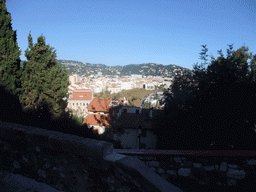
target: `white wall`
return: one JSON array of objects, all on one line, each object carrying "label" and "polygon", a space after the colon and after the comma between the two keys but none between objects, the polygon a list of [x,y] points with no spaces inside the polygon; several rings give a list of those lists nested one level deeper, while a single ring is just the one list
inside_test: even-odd
[{"label": "white wall", "polygon": [[121,82],[121,89],[123,90],[127,90],[132,89],[132,82]]},{"label": "white wall", "polygon": [[[118,133],[113,134],[113,139],[115,140],[119,140],[121,141],[121,145],[125,148],[139,149],[139,145],[138,130],[136,129],[126,129],[124,130],[128,133],[120,134],[116,134]],[[147,130],[146,133],[146,137],[141,137],[140,141],[142,142],[140,143],[145,143],[146,147],[146,149],[151,148],[151,149],[155,149],[156,145],[157,138],[156,137],[152,132],[153,131]]]}]

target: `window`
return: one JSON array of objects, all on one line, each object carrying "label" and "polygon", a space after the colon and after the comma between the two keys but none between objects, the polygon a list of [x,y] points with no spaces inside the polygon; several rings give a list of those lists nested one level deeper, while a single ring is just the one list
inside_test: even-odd
[{"label": "window", "polygon": [[142,137],[146,137],[146,134],[147,130],[146,129],[142,129],[141,134]]},{"label": "window", "polygon": [[78,103],[75,104],[78,106]]},{"label": "window", "polygon": [[73,105],[74,107],[74,102]]},{"label": "window", "polygon": [[146,147],[145,143],[141,143],[141,149],[146,149]]},{"label": "window", "polygon": [[80,103],[80,106],[82,106],[82,103]]},{"label": "window", "polygon": [[85,103],[83,103],[83,106],[85,106]]},{"label": "window", "polygon": [[88,107],[88,102],[87,105]]}]

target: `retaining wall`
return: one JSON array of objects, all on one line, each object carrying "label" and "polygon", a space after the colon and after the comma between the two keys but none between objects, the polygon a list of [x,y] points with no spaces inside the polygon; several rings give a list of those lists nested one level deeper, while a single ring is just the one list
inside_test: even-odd
[{"label": "retaining wall", "polygon": [[204,150],[199,151],[197,150],[148,150],[140,149],[142,150],[128,149],[114,149],[118,153],[136,157],[142,161],[152,170],[172,183],[180,182],[184,181],[184,183],[189,185],[194,184],[195,186],[202,185],[206,185],[216,187],[218,186],[240,188],[249,187],[255,189],[256,183],[256,151],[238,150],[231,151],[223,150],[210,151]]},{"label": "retaining wall", "polygon": [[79,191],[83,192],[90,191],[170,191],[181,191],[180,189],[171,184],[151,170],[141,161],[136,158],[118,154],[113,151],[113,145],[108,142],[75,136],[33,127],[25,126],[13,123],[0,122],[0,169],[8,171],[14,174],[19,174],[49,185],[55,189],[63,191]]}]

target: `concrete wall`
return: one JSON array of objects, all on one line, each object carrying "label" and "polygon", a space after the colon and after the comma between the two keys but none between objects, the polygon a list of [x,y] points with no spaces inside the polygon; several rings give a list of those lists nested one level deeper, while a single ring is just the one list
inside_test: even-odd
[{"label": "concrete wall", "polygon": [[136,158],[118,154],[113,151],[113,145],[108,142],[75,136],[33,127],[25,126],[13,123],[0,122],[0,169],[8,171],[14,174],[19,174],[49,185],[55,189],[63,191],[113,191],[130,191],[134,190],[141,191],[181,191],[180,189],[165,180],[151,170],[141,161]]},{"label": "concrete wall", "polygon": [[[139,149],[139,143],[138,134],[138,130],[136,129],[124,129],[125,133],[121,134],[113,134],[113,138],[114,140],[118,140],[120,141],[123,148],[128,149],[128,148],[135,149]],[[146,130],[146,137],[141,137],[140,140],[141,143],[144,144],[146,149],[155,149],[157,139],[156,137],[151,130]]]}]

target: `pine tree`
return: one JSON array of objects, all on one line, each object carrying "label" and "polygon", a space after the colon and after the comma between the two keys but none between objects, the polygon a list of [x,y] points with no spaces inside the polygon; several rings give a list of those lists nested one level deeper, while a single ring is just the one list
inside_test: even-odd
[{"label": "pine tree", "polygon": [[29,44],[29,48],[25,51],[25,55],[28,61],[24,62],[22,75],[21,80],[21,84],[22,86],[21,91],[20,100],[23,106],[23,109],[30,110],[40,111],[43,107],[47,106],[49,110],[52,117],[57,118],[61,116],[65,110],[67,103],[67,101],[63,99],[67,98],[68,88],[68,72],[62,67],[60,65],[56,59],[56,51],[51,47],[45,43],[45,37],[41,36],[37,38],[37,43],[33,45],[32,37],[29,33],[28,40]]},{"label": "pine tree", "polygon": [[20,62],[21,62],[19,57],[21,52],[19,49],[17,42],[17,38],[16,31],[13,31],[11,23],[11,16],[9,12],[8,12],[5,4],[5,0],[0,0],[0,46],[0,85],[4,86],[10,93],[15,94],[17,93],[16,88],[20,88]]}]

